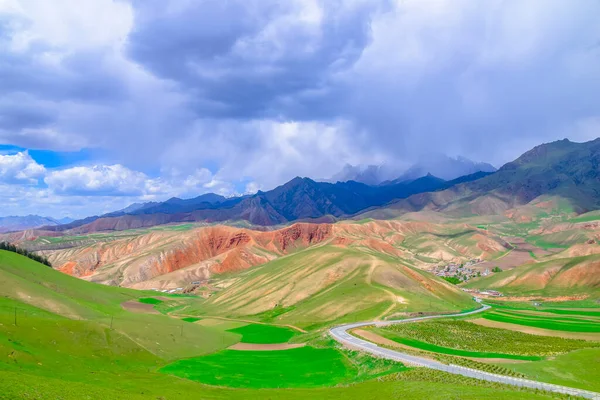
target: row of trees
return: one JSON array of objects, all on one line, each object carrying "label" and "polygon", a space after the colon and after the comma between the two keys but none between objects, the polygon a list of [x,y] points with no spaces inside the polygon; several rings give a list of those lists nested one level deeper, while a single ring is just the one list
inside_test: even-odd
[{"label": "row of trees", "polygon": [[25,249],[20,248],[8,242],[0,242],[0,250],[4,250],[9,251],[20,254],[33,260],[48,266],[52,267],[51,263],[49,262],[47,258],[34,253],[29,251]]}]

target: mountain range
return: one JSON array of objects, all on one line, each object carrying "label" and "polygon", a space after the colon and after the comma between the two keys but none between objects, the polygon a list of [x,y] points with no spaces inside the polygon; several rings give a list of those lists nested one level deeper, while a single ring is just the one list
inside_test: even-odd
[{"label": "mountain range", "polygon": [[213,194],[205,194],[192,199],[185,200],[174,198],[158,203],[135,204],[123,210],[96,217],[91,217],[60,226],[48,226],[44,228],[53,231],[69,231],[83,233],[105,230],[121,230],[139,228],[170,223],[203,221],[208,222],[237,221],[243,220],[255,225],[265,226],[283,224],[294,221],[307,220],[326,222],[342,217],[351,216],[369,208],[382,206],[394,200],[405,198],[414,194],[445,189],[466,181],[477,180],[488,173],[480,172],[450,181],[448,181],[429,175],[413,180],[374,186],[353,181],[332,183],[318,182],[308,178],[296,177],[287,183],[267,192],[260,191],[253,195],[229,198]]},{"label": "mountain range", "polygon": [[[538,146],[494,172],[480,171],[448,181],[430,174],[411,180],[411,174],[417,174],[419,170],[416,166],[397,179],[374,185],[353,181],[331,183],[298,177],[272,190],[245,196],[229,198],[210,193],[190,199],[172,198],[164,202],[137,203],[117,212],[87,218],[62,225],[48,224],[43,228],[52,231],[83,233],[107,230],[122,230],[147,227],[169,223],[243,221],[260,226],[280,225],[295,221],[329,222],[344,218],[392,218],[407,212],[418,211],[426,208],[462,215],[502,213],[515,206],[528,203],[542,195],[557,195],[569,200],[575,211],[580,212],[600,208],[600,183],[598,179],[600,158],[600,139],[584,143],[574,143],[566,139]],[[494,167],[473,163],[470,168]],[[464,166],[468,164],[462,159],[455,159]]]},{"label": "mountain range", "polygon": [[496,172],[480,179],[462,183],[441,191],[417,194],[397,201],[381,209],[368,213],[369,218],[389,218],[409,212],[431,209],[457,215],[485,215],[500,214],[516,206],[526,204],[543,196],[557,196],[567,201],[570,209],[578,214],[600,208],[600,137],[592,141],[581,143],[572,142],[566,139],[540,145],[525,153],[515,160],[504,165]]},{"label": "mountain range", "polygon": [[44,226],[53,226],[70,223],[74,220],[70,218],[55,219],[50,217],[45,217],[37,215],[29,215],[25,216],[12,216],[0,217],[0,233],[36,228]]}]

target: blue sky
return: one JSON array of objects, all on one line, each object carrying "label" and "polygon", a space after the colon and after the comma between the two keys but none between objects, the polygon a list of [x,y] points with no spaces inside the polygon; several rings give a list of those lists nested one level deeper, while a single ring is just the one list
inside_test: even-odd
[{"label": "blue sky", "polygon": [[0,187],[1,215],[28,214],[80,217],[115,210],[132,202],[194,196],[207,192],[231,195],[271,188],[298,175],[319,178],[331,177],[346,164],[385,164],[400,170],[422,155],[435,152],[464,156],[499,166],[539,143],[565,138],[580,142],[596,138],[600,129],[600,41],[600,2],[561,0],[286,0],[88,0],[74,3],[68,0],[0,0]]}]

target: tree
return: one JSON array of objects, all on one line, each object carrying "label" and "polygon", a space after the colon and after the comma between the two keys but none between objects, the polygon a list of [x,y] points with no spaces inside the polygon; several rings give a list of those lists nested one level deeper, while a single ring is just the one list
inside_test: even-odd
[{"label": "tree", "polygon": [[0,242],[0,250],[4,250],[16,253],[22,255],[42,264],[43,264],[52,268],[51,264],[46,257],[39,255],[22,248],[20,248],[8,242]]},{"label": "tree", "polygon": [[493,268],[492,271],[492,272],[496,273],[498,272],[502,272],[502,269],[499,267],[497,266]]}]

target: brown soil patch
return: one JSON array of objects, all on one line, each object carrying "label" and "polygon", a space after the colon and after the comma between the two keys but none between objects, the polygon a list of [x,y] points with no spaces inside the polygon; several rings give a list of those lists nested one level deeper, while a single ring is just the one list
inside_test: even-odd
[{"label": "brown soil patch", "polygon": [[287,343],[275,344],[263,344],[241,343],[236,344],[227,348],[231,350],[250,351],[272,351],[292,349],[306,346],[305,343],[291,344]]},{"label": "brown soil patch", "polygon": [[520,325],[508,323],[493,321],[481,318],[470,320],[468,321],[479,325],[494,328],[505,329],[525,333],[542,336],[560,337],[574,339],[579,339],[593,341],[600,341],[600,333],[589,333],[571,332],[557,331]]},{"label": "brown soil patch", "polygon": [[154,305],[150,304],[140,303],[141,302],[131,300],[121,304],[122,308],[128,311],[136,313],[140,313],[159,314],[159,312],[154,309]]}]

